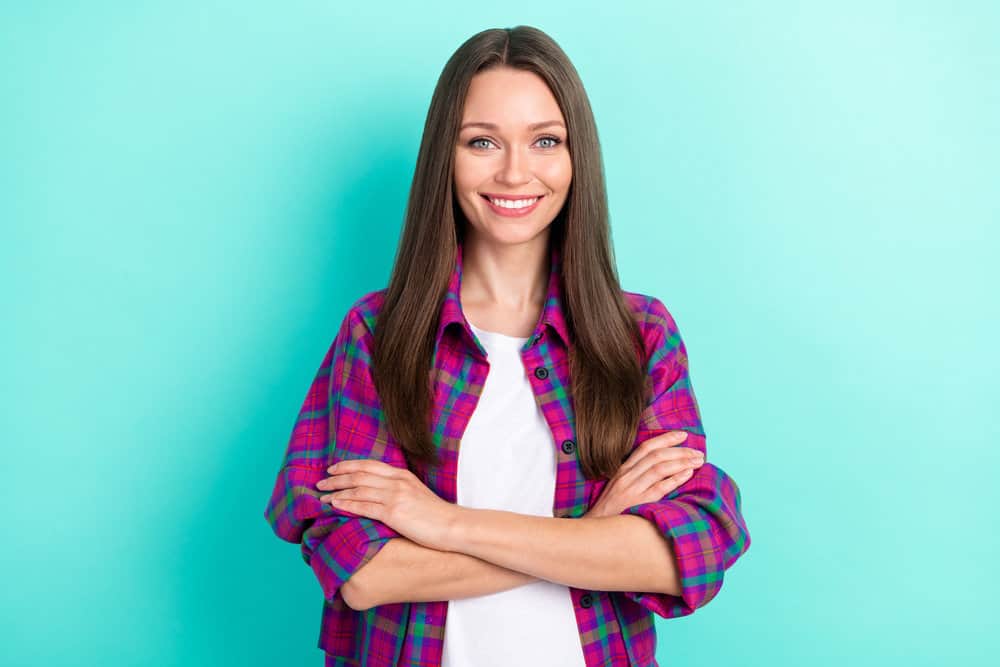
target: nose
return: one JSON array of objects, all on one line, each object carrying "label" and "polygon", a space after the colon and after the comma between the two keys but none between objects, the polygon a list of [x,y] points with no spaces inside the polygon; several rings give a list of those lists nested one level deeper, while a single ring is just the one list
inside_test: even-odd
[{"label": "nose", "polygon": [[530,168],[530,156],[523,155],[519,148],[511,148],[505,152],[501,167],[496,176],[497,182],[513,187],[527,183],[531,181]]}]

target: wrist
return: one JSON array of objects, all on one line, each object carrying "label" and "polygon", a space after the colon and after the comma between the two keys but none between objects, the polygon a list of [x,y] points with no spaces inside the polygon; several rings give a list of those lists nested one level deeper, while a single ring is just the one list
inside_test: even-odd
[{"label": "wrist", "polygon": [[453,503],[452,509],[445,524],[445,528],[442,535],[442,542],[438,549],[446,551],[462,552],[462,547],[466,542],[465,535],[473,510]]}]

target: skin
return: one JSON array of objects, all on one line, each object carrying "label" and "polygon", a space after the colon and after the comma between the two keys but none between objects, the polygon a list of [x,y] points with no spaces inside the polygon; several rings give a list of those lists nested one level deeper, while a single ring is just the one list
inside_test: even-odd
[{"label": "skin", "polygon": [[[575,519],[539,517],[503,511],[466,508],[443,500],[410,472],[373,459],[343,461],[329,468],[331,476],[317,483],[317,489],[334,491],[320,498],[342,511],[379,520],[404,536],[391,540],[341,587],[345,602],[357,610],[389,602],[447,600],[497,592],[542,579],[589,590],[662,592],[678,595],[681,591],[673,552],[657,528],[643,517],[619,514],[627,507],[659,499],[688,479],[704,460],[696,450],[679,446],[686,434],[681,430],[651,438],[635,450],[584,517]],[[564,116],[544,80],[532,73],[505,67],[479,72],[472,80],[463,110],[462,127],[455,149],[455,195],[467,221],[461,301],[464,314],[475,326],[513,336],[530,336],[542,311],[548,272],[547,246],[550,226],[566,200],[573,177]],[[493,212],[483,194],[544,195],[534,212],[514,219]]]},{"label": "skin", "polygon": [[[565,202],[573,176],[564,117],[557,102],[544,81],[534,73],[506,68],[483,71],[472,80],[464,107],[462,125],[455,151],[455,195],[467,222],[461,300],[464,314],[475,326],[513,336],[530,336],[542,308],[546,288],[549,227]],[[495,213],[481,194],[544,195],[533,212],[524,217],[512,218]],[[550,121],[554,123],[534,130],[529,126]],[[476,126],[471,123],[489,123],[496,128]]]}]

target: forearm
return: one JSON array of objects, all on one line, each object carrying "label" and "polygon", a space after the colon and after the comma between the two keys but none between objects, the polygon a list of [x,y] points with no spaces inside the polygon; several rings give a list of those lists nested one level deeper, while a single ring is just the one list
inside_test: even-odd
[{"label": "forearm", "polygon": [[658,592],[679,595],[681,590],[674,554],[669,543],[650,520],[634,515],[619,515],[604,517],[561,518],[527,515],[498,510],[461,508],[442,546],[505,568],[563,585],[589,590]]},{"label": "forearm", "polygon": [[484,595],[510,589],[539,580],[534,576],[511,570],[463,553],[452,551],[441,551],[423,546],[408,539],[400,537],[389,540],[372,559],[354,574],[345,586],[350,586],[349,593],[362,609],[388,603],[451,600]]}]

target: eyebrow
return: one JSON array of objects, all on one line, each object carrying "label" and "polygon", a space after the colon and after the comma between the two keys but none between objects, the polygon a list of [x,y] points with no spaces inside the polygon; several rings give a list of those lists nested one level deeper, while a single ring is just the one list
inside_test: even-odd
[{"label": "eyebrow", "polygon": [[[487,129],[496,131],[500,128],[495,124],[486,122],[468,122],[461,126],[460,130],[463,130],[469,127],[481,127]],[[528,129],[532,131],[545,127],[553,125],[561,126],[565,128],[564,124],[560,121],[556,120],[549,120],[530,125]]]}]

